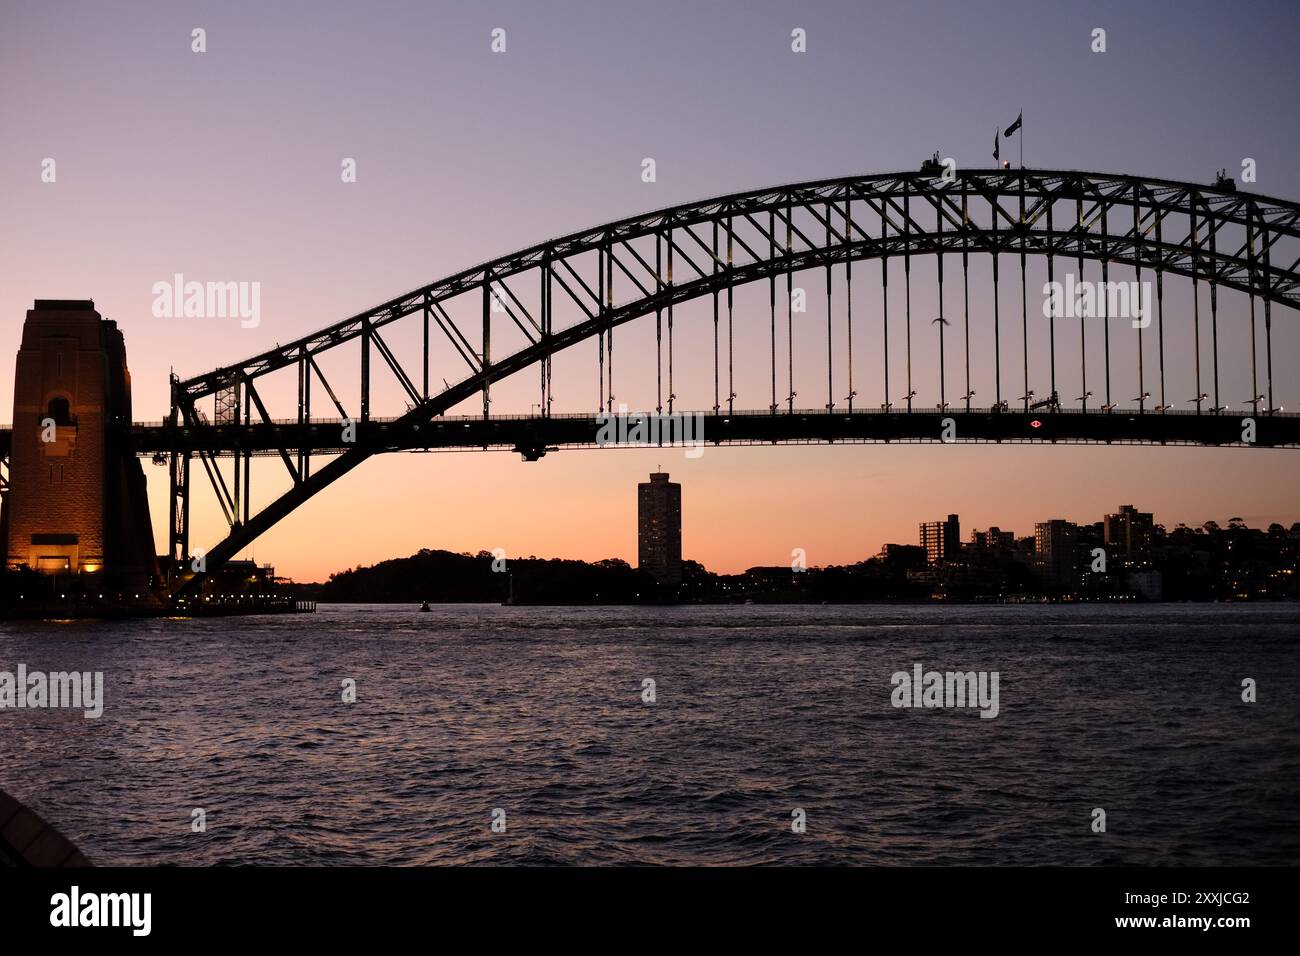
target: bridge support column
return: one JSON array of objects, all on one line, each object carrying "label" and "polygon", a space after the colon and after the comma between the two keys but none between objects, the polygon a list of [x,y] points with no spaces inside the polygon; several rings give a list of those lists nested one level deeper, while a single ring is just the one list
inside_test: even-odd
[{"label": "bridge support column", "polygon": [[143,471],[129,446],[127,431],[131,422],[130,381],[123,338],[115,323],[102,318],[89,300],[38,300],[27,315],[16,365],[10,487],[4,509],[6,564],[11,569],[26,567],[52,575],[71,576],[99,590],[122,592],[124,601],[149,601],[159,578]]},{"label": "bridge support column", "polygon": [[185,570],[189,562],[188,532],[189,520],[189,488],[190,456],[188,452],[173,452],[169,457],[169,522],[170,526],[169,543],[168,582],[174,582],[179,574]]}]

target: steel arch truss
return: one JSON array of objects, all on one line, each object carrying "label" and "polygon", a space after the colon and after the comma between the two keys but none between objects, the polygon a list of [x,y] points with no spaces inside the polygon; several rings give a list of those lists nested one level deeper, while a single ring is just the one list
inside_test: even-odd
[{"label": "steel arch truss", "polygon": [[[1219,287],[1250,295],[1253,337],[1255,299],[1263,303],[1268,395],[1258,392],[1254,407],[1272,412],[1271,305],[1300,306],[1300,204],[1238,192],[1226,181],[1212,186],[1096,173],[1018,169],[952,171],[927,165],[921,172],[852,177],[747,192],[648,213],[540,244],[443,279],[244,362],[172,384],[170,548],[174,567],[185,568],[190,557],[188,510],[192,457],[197,457],[217,494],[231,533],[205,555],[207,571],[231,557],[316,492],[386,446],[370,438],[372,366],[395,379],[407,401],[399,426],[417,428],[478,394],[486,418],[490,417],[492,383],[534,366],[538,370],[539,416],[551,415],[551,357],[588,338],[598,341],[600,408],[614,409],[614,329],[632,319],[655,314],[657,342],[667,342],[667,381],[659,348],[657,410],[673,412],[673,306],[705,296],[713,299],[714,415],[735,408],[731,366],[731,290],[766,279],[771,290],[772,367],[769,411],[795,410],[792,330],[788,395],[779,393],[777,362],[777,280],[803,270],[824,267],[829,301],[832,269],[840,265],[852,283],[852,263],[870,258],[902,263],[910,295],[911,258],[937,256],[941,312],[945,256],[992,255],[1009,256],[1030,256],[1079,261],[1185,276],[1208,284],[1213,309]],[[269,451],[282,459],[291,488],[257,511],[249,493],[251,449],[236,451],[232,478],[227,481],[203,435],[224,428],[276,428],[257,385],[265,375],[291,368],[297,371],[297,429],[286,427],[284,444]],[[325,448],[290,444],[290,436],[307,434],[322,390],[331,420],[357,425],[354,442],[330,442],[331,461],[316,470],[311,457]],[[321,355],[359,344],[359,403],[349,411],[322,369]],[[467,367],[462,380],[430,390],[430,344],[439,336]],[[422,355],[400,354],[385,338],[389,327],[407,316],[420,323]],[[828,354],[826,411],[844,401],[852,414],[856,395],[849,361],[848,381],[837,386]],[[505,323],[518,347],[493,355],[493,332]],[[204,574],[186,572],[174,578],[174,594],[192,591]],[[882,409],[892,408],[886,362]],[[910,346],[906,398],[899,402],[912,409]],[[941,410],[946,401],[940,328]],[[1106,411],[1112,410],[1107,344]],[[1026,351],[1025,411],[1031,408]],[[1214,407],[1219,408],[1216,338]],[[996,407],[1005,408],[1000,369]],[[1052,402],[1056,401],[1055,355],[1052,351]],[[965,411],[971,411],[968,373]],[[211,417],[199,407],[211,399]]]}]

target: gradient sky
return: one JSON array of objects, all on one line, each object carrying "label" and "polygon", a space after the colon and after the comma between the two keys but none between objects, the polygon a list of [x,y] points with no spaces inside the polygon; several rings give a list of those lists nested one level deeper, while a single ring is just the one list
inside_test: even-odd
[{"label": "gradient sky", "polygon": [[[447,274],[541,240],[654,208],[752,187],[856,173],[911,169],[936,149],[966,166],[989,166],[992,132],[1025,110],[1026,164],[1209,182],[1218,168],[1258,161],[1257,193],[1300,199],[1300,138],[1295,121],[1299,8],[1293,3],[581,3],[69,3],[4,0],[0,21],[0,416],[9,421],[12,368],[23,316],[35,298],[88,297],[125,331],[138,420],[160,420],[167,410],[167,370],[194,375],[304,334]],[[813,565],[860,560],[886,541],[915,542],[917,522],[960,512],[964,531],[993,524],[1024,534],[1050,516],[1090,522],[1129,502],[1168,525],[1241,516],[1253,524],[1300,521],[1300,458],[1291,452],[1138,447],[855,446],[710,449],[697,461],[670,450],[569,451],[526,465],[511,453],[388,455],[371,460],[259,539],[253,554],[300,581],[424,548],[635,560],[635,483],[659,465],[684,482],[684,554],[720,571],[787,562],[799,546]],[[190,278],[261,282],[262,325],[242,330],[234,320],[153,318],[151,286],[178,271]],[[1300,316],[1275,308],[1274,356],[1281,404],[1300,408]],[[580,352],[556,368],[557,412],[593,409],[595,376]],[[166,471],[146,465],[159,550],[166,549]],[[211,498],[197,502],[193,546],[215,543],[221,526]],[[685,407],[711,406],[711,374],[678,390]],[[766,309],[737,321],[749,345],[765,343]],[[1227,371],[1223,397],[1236,409],[1249,397],[1249,380]],[[527,411],[533,391],[504,389],[496,411]],[[617,390],[634,408],[654,405],[641,380]],[[744,377],[739,407],[765,407],[767,393]],[[867,382],[880,361],[864,351],[854,375]],[[642,183],[639,163],[648,155],[658,162],[658,182]],[[811,365],[801,406],[822,404]],[[342,158],[357,158],[358,183],[340,183]],[[492,28],[507,29],[508,53],[489,52]],[[790,30],[807,30],[808,53],[790,53]],[[1089,52],[1092,28],[1107,29],[1108,52]],[[1243,322],[1241,297],[1225,303],[1224,323]],[[207,53],[190,52],[192,28],[207,30]],[[58,183],[40,182],[43,158],[57,160]],[[684,349],[706,326],[684,320]],[[1171,393],[1182,408],[1193,391],[1180,380]],[[934,308],[918,282],[917,311]],[[434,369],[455,382],[461,367]]]}]

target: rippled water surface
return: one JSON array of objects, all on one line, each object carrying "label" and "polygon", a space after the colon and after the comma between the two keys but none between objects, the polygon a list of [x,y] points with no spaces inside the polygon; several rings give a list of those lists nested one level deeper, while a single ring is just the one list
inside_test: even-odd
[{"label": "rippled water surface", "polygon": [[[836,863],[1295,864],[1300,858],[1300,613],[1296,606],[511,608],[473,607],[322,606],[317,615],[102,623],[0,624],[0,669],[103,671],[105,715],[90,721],[74,711],[0,710],[0,785],[35,807],[98,863],[259,864],[625,863]],[[891,707],[891,674],[919,663],[928,669],[999,671],[1000,713],[990,721],[973,710],[908,710]],[[191,833],[191,810],[206,809],[208,832]],[[1258,703],[1241,702],[1244,677],[1258,681]],[[1107,811],[1107,833],[1090,832],[1095,807]],[[357,703],[342,703],[341,681],[356,680]],[[807,833],[790,830],[795,807],[807,812]],[[489,828],[495,807],[506,811],[506,833]],[[642,702],[643,679],[655,680],[656,703]]]}]

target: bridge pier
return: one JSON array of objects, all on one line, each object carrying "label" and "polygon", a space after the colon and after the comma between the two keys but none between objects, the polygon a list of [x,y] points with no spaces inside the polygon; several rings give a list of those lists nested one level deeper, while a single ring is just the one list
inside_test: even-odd
[{"label": "bridge pier", "polygon": [[160,583],[143,471],[130,446],[131,394],[123,337],[115,322],[102,318],[90,300],[38,300],[27,314],[16,365],[8,492],[0,519],[4,565],[10,570],[32,569],[68,584],[68,590],[122,595],[121,604],[158,604],[154,590]]}]

